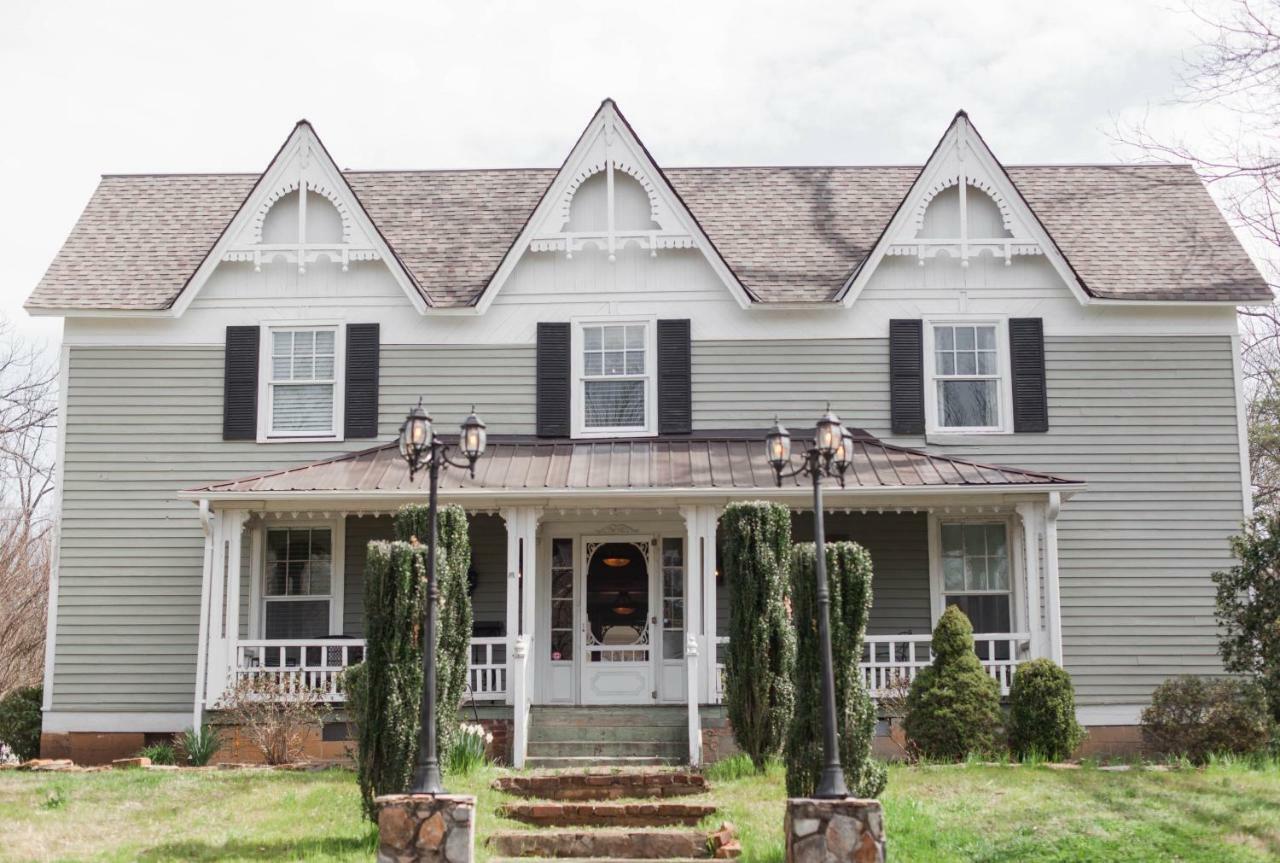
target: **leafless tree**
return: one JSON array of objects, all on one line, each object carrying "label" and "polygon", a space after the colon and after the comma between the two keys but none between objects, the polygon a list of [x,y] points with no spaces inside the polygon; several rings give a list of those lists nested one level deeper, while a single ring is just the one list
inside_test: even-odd
[{"label": "leafless tree", "polygon": [[[1117,137],[1153,158],[1191,163],[1209,186],[1228,217],[1263,265],[1263,272],[1273,290],[1280,286],[1280,63],[1280,0],[1235,0],[1227,6],[1191,6],[1189,11],[1209,33],[1200,50],[1187,60],[1176,102],[1201,108],[1214,119],[1215,131],[1201,135],[1195,143],[1154,133],[1144,123],[1120,130]],[[1272,306],[1240,309],[1250,455],[1256,507],[1269,510],[1280,508],[1280,316]]]},{"label": "leafless tree", "polygon": [[0,696],[17,687],[39,683],[42,675],[54,519],[51,504],[54,479],[54,443],[56,412],[56,372],[38,347],[17,335],[11,322],[0,321]]}]

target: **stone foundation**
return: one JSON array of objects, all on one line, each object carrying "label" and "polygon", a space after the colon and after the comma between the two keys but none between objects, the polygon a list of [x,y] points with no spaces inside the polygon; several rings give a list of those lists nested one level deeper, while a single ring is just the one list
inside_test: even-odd
[{"label": "stone foundation", "polygon": [[879,801],[853,798],[826,800],[797,798],[788,800],[785,818],[786,863],[884,863],[886,853],[883,814]]},{"label": "stone foundation", "polygon": [[378,812],[379,845],[377,855],[378,863],[470,863],[474,855],[475,833],[475,797],[463,795],[400,794],[377,797],[375,801]]}]

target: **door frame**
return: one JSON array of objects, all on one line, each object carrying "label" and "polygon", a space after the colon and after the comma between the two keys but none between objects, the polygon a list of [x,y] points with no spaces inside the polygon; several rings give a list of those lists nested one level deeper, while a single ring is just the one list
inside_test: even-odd
[{"label": "door frame", "polygon": [[[661,595],[655,596],[658,591],[659,579],[655,578],[655,559],[660,552],[659,534],[596,534],[584,533],[579,535],[575,577],[575,623],[577,634],[575,641],[576,669],[576,681],[579,705],[617,703],[638,704],[655,703],[657,699],[660,656],[660,633],[656,633],[657,612],[661,605]],[[603,544],[630,544],[637,547],[644,556],[646,573],[646,609],[645,632],[648,642],[637,646],[647,652],[649,658],[645,662],[612,663],[623,668],[644,668],[648,687],[648,697],[629,702],[601,702],[588,700],[588,676],[594,671],[604,671],[609,669],[595,668],[587,659],[587,634],[589,621],[587,615],[587,582],[591,559],[596,550]]]}]

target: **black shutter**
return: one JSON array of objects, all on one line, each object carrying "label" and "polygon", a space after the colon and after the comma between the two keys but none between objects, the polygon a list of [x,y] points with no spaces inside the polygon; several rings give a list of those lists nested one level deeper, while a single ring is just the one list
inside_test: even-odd
[{"label": "black shutter", "polygon": [[1009,342],[1013,403],[1013,424],[1015,432],[1045,432],[1049,431],[1043,328],[1042,318],[1011,318],[1009,322]]},{"label": "black shutter", "polygon": [[258,326],[227,326],[226,331],[224,366],[224,413],[223,436],[224,440],[257,440],[257,407],[260,330]]},{"label": "black shutter", "polygon": [[923,325],[921,320],[900,320],[890,320],[890,366],[891,428],[894,434],[923,435],[925,428],[923,365]]},{"label": "black shutter", "polygon": [[691,362],[690,319],[673,319],[657,321],[657,373],[658,431],[662,434],[686,434],[692,431]]},{"label": "black shutter", "polygon": [[536,390],[537,415],[536,422],[537,435],[541,437],[568,437],[570,433],[571,372],[570,367],[570,324],[557,322],[539,322],[537,327]]},{"label": "black shutter", "polygon": [[379,323],[367,324],[348,324],[346,328],[346,342],[344,420],[345,438],[375,438],[378,434],[379,390],[379,356],[380,352]]}]

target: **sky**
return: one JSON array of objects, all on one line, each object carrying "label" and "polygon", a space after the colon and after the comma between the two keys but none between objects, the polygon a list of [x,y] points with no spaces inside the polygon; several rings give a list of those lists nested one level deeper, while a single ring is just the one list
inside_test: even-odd
[{"label": "sky", "polygon": [[1184,60],[1196,50],[1205,28],[1175,0],[876,2],[576,2],[305,2],[100,2],[5,1],[0,12],[0,174],[5,178],[0,208],[0,311],[26,337],[55,345],[61,322],[27,317],[20,307],[62,244],[102,173],[261,171],[299,118],[310,119],[340,166],[354,169],[558,166],[602,98],[613,96],[659,163],[665,166],[748,164],[920,164],[959,108],[964,108],[1004,163],[1131,161],[1138,157],[1114,141],[1115,124],[1145,120],[1156,130],[1195,140],[1207,118],[1172,104]]}]

